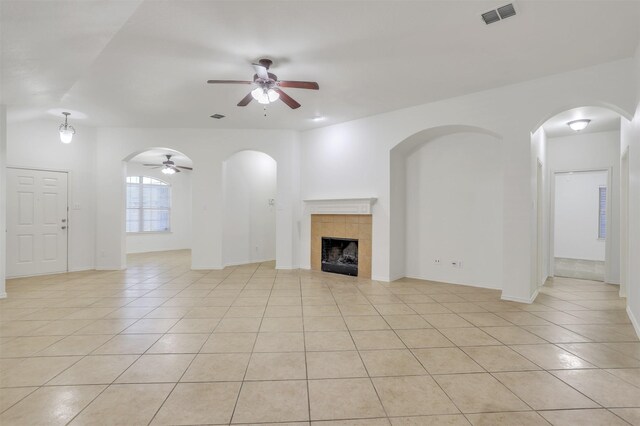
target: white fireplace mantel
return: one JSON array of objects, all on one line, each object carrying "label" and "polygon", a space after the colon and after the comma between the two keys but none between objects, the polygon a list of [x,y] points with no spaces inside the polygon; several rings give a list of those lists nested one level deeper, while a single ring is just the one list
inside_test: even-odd
[{"label": "white fireplace mantel", "polygon": [[342,199],[311,199],[303,200],[304,204],[304,213],[308,215],[313,214],[354,214],[358,215],[367,214],[371,214],[372,205],[376,202],[377,198],[346,198]]}]

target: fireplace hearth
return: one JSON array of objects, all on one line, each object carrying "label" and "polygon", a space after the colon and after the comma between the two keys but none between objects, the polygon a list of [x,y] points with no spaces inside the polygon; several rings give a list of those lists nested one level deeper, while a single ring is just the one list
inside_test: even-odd
[{"label": "fireplace hearth", "polygon": [[336,273],[353,276],[358,276],[358,239],[322,237],[321,268],[322,271]]}]

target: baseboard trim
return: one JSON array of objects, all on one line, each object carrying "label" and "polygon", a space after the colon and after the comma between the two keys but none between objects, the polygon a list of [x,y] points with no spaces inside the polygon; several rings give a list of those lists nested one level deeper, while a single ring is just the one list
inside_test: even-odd
[{"label": "baseboard trim", "polygon": [[479,288],[493,290],[503,290],[500,288],[487,286],[483,285],[466,283],[437,280],[422,277],[407,275],[403,277],[398,279],[406,278],[419,280],[435,282],[439,283],[457,285]]},{"label": "baseboard trim", "polygon": [[7,293],[5,291],[4,293],[0,293],[0,299],[3,299],[8,297]]},{"label": "baseboard trim", "polygon": [[501,296],[501,300],[510,301],[521,303],[530,304],[534,302],[537,297],[539,293],[539,289],[536,289],[534,293],[527,299],[515,296],[510,296],[503,293]]},{"label": "baseboard trim", "polygon": [[640,338],[640,323],[631,310],[629,305],[627,305],[626,309],[627,315],[628,315],[638,337]]},{"label": "baseboard trim", "polygon": [[79,272],[88,271],[92,271],[96,270],[95,267],[91,266],[86,266],[88,267],[82,267],[70,268],[68,272]]}]

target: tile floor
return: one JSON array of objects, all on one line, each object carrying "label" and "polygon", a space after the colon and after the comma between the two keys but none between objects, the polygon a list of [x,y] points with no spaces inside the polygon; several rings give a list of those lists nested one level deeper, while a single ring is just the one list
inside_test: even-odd
[{"label": "tile floor", "polygon": [[275,271],[273,263],[248,265],[217,271],[191,271],[188,251],[130,256],[127,271],[86,272],[11,280],[7,283],[9,298],[0,302],[0,425],[63,424],[183,425],[192,424],[387,425],[640,425],[640,345],[614,285],[563,278],[548,282],[532,305],[501,301],[499,291],[407,279],[391,283],[306,271]]}]

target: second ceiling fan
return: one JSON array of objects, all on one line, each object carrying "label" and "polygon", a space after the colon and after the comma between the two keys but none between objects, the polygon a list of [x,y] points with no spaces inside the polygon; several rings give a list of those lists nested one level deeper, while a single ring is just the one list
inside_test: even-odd
[{"label": "second ceiling fan", "polygon": [[253,78],[253,81],[235,80],[208,80],[207,83],[212,84],[246,84],[258,86],[256,87],[236,105],[243,107],[247,105],[255,98],[262,105],[281,100],[292,109],[300,108],[301,104],[296,101],[280,89],[283,88],[296,88],[318,90],[319,86],[317,82],[297,81],[290,81],[278,80],[276,75],[268,72],[268,71],[273,62],[268,59],[260,59],[258,64],[252,64],[256,73]]}]

